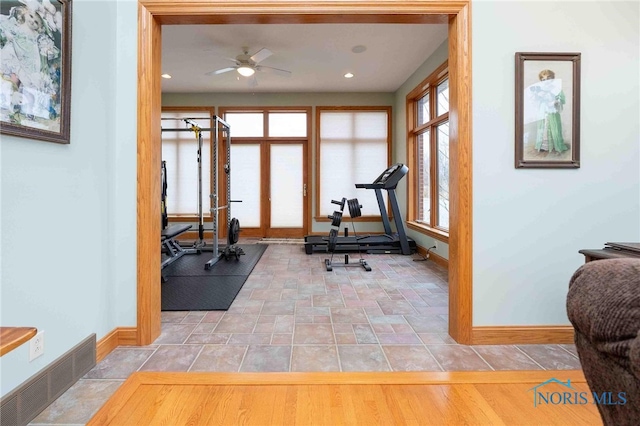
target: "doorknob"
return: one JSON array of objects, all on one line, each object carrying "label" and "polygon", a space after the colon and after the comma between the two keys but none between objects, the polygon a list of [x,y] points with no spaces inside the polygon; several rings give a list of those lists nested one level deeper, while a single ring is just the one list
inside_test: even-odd
[{"label": "doorknob", "polygon": [[306,197],[307,195],[307,184],[305,184],[307,183],[303,184],[303,196]]}]

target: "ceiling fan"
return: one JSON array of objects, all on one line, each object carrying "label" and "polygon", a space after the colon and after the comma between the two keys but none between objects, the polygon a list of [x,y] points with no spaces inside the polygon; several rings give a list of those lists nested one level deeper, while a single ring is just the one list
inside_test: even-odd
[{"label": "ceiling fan", "polygon": [[273,54],[269,49],[263,48],[252,55],[248,55],[248,47],[243,47],[243,54],[238,55],[235,59],[227,58],[228,59],[235,62],[234,66],[227,67],[206,73],[205,75],[217,75],[236,70],[241,75],[245,77],[253,76],[257,72],[262,72],[271,73],[283,76],[291,76],[291,71],[260,65],[261,62]]}]

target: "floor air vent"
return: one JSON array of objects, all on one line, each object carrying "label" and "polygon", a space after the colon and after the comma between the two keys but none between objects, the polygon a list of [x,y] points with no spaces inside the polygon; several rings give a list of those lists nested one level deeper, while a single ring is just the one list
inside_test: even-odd
[{"label": "floor air vent", "polygon": [[1,426],[26,425],[96,365],[96,335],[93,334],[87,338],[2,398],[0,402],[0,422]]}]

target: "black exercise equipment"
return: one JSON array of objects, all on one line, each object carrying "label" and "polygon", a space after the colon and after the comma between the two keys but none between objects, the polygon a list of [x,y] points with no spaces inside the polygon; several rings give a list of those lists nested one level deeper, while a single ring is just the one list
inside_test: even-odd
[{"label": "black exercise equipment", "polygon": [[[168,226],[168,217],[166,200],[167,196],[167,176],[166,161],[162,161],[161,166],[161,187],[162,191],[161,198],[161,253],[165,255],[161,262],[161,271],[168,266],[186,254],[193,254],[194,250],[186,250],[182,248],[176,238],[193,227],[188,224],[184,224]],[[165,275],[161,272],[162,282],[166,282]]]},{"label": "black exercise equipment", "polygon": [[163,248],[163,252],[169,256],[162,263],[162,269],[175,261],[187,252],[175,241],[176,237],[191,229],[193,225],[185,224],[183,225],[173,225],[161,231],[161,240]]},{"label": "black exercise equipment", "polygon": [[[401,215],[395,191],[399,182],[408,172],[408,167],[400,162],[388,168],[370,184],[356,184],[355,188],[373,189],[375,192],[385,233],[381,235],[371,235],[359,238],[344,236],[337,236],[335,252],[350,252],[362,250],[368,253],[397,253],[405,255],[409,255],[417,251],[417,246],[415,241],[407,237],[405,227]],[[309,235],[305,237],[305,253],[310,254],[317,252],[326,252],[328,243],[326,237]],[[381,190],[387,191],[396,230],[395,234],[392,230],[389,218]],[[353,208],[355,212],[360,207],[352,206],[346,201],[348,208]],[[335,204],[340,202],[331,201]]]},{"label": "black exercise equipment", "polygon": [[167,180],[166,161],[162,161],[161,166],[161,184],[162,188],[161,203],[161,229],[166,229],[168,225],[168,215],[166,206],[167,190]]},{"label": "black exercise equipment", "polygon": [[229,224],[227,232],[227,245],[221,251],[221,255],[227,260],[234,258],[239,261],[240,256],[245,254],[244,250],[241,247],[235,246],[239,239],[240,227],[239,222],[237,218],[232,218]]},{"label": "black exercise equipment", "polygon": [[[183,248],[186,254],[199,254],[203,251],[207,251],[211,250],[204,240],[204,221],[202,197],[203,186],[202,181],[202,157],[203,139],[202,132],[210,130],[201,127],[194,121],[198,118],[184,118],[180,119],[174,118],[162,118],[162,120],[180,120],[185,122],[186,128],[162,128],[160,132],[194,132],[197,143],[197,158],[196,156],[198,181],[197,182],[198,204],[198,239],[193,243],[191,247]],[[163,176],[166,176],[166,162],[163,160]],[[166,191],[166,180],[163,184],[163,196]],[[164,207],[166,210],[166,201]]]},{"label": "black exercise equipment", "polygon": [[[349,266],[361,266],[367,271],[371,271],[371,268],[364,259],[360,258],[358,263],[350,263],[348,254],[344,254],[344,263],[333,263],[333,259],[338,243],[338,231],[335,229],[331,229],[328,237],[326,246],[327,252],[331,253],[331,257],[329,259],[325,259],[324,263],[327,271],[332,271],[334,266],[348,267]],[[349,209],[354,236],[357,242],[359,238],[356,233],[355,226],[353,219],[361,216],[361,206],[357,199],[351,199],[346,202]],[[340,202],[333,200],[330,202],[341,206],[341,211],[334,211],[333,215],[328,216],[332,221],[332,226],[339,228],[342,220],[342,210],[344,209],[345,201],[345,197]],[[345,228],[345,234],[347,234],[347,228]],[[361,255],[360,250],[358,250],[360,255]]]},{"label": "black exercise equipment", "polygon": [[[239,221],[235,218],[231,218],[231,203],[236,202],[242,202],[239,200],[231,200],[230,164],[231,158],[231,142],[230,125],[219,117],[214,115],[212,118],[214,122],[211,167],[211,180],[213,192],[209,195],[212,201],[211,214],[213,221],[213,256],[204,266],[205,270],[209,270],[216,263],[222,258],[228,260],[234,257],[238,261],[240,256],[246,253],[241,248],[236,246],[240,230]],[[219,207],[218,184],[218,158],[219,136],[221,132],[224,140],[225,158],[224,171],[227,175],[226,182],[226,196],[227,204]],[[226,209],[227,243],[226,247],[219,247],[218,242],[218,211]]]},{"label": "black exercise equipment", "polygon": [[[188,128],[183,129],[163,128],[161,132],[189,131],[195,134],[198,146],[197,151],[198,179],[198,239],[191,248],[184,249],[184,254],[207,252],[212,252],[213,256],[204,266],[208,271],[222,256],[227,260],[233,257],[237,259],[244,253],[241,248],[235,246],[237,235],[240,231],[238,222],[235,218],[234,229],[236,229],[236,240],[230,244],[229,234],[227,247],[220,247],[218,241],[218,211],[227,209],[227,225],[231,230],[232,220],[230,213],[230,203],[242,201],[230,199],[230,125],[215,115],[212,117],[214,128],[202,128],[195,122],[196,118],[182,118]],[[211,158],[211,181],[212,193],[208,196],[211,200],[212,233],[214,238],[210,247],[204,240],[204,230],[202,168],[203,131],[211,131],[213,135]],[[224,136],[226,160],[223,171],[227,174],[226,185],[226,205],[219,206],[218,183],[218,158],[219,136],[221,132]],[[168,120],[177,120],[172,118]]]},{"label": "black exercise equipment", "polygon": [[343,197],[341,200],[342,201],[331,200],[331,203],[340,206],[340,211],[341,213],[344,209],[344,206],[347,201],[346,198]]},{"label": "black exercise equipment", "polygon": [[339,227],[342,219],[342,212],[340,211],[334,211],[333,214],[328,216],[328,218],[332,220],[331,225],[332,226]]},{"label": "black exercise equipment", "polygon": [[[164,258],[161,263],[161,270],[162,270],[186,254],[189,254],[189,251],[182,248],[175,238],[192,228],[192,226],[188,224],[182,225],[173,225],[166,228],[161,231],[161,237],[162,253],[165,254]],[[161,272],[162,281],[166,282],[165,276]]]}]

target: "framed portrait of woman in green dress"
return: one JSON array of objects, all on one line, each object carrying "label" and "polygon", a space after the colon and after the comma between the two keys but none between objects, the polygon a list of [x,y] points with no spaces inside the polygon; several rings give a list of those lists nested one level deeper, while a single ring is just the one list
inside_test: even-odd
[{"label": "framed portrait of woman in green dress", "polygon": [[580,168],[579,110],[580,102],[580,53],[516,53],[516,81],[516,107],[515,168]]}]

